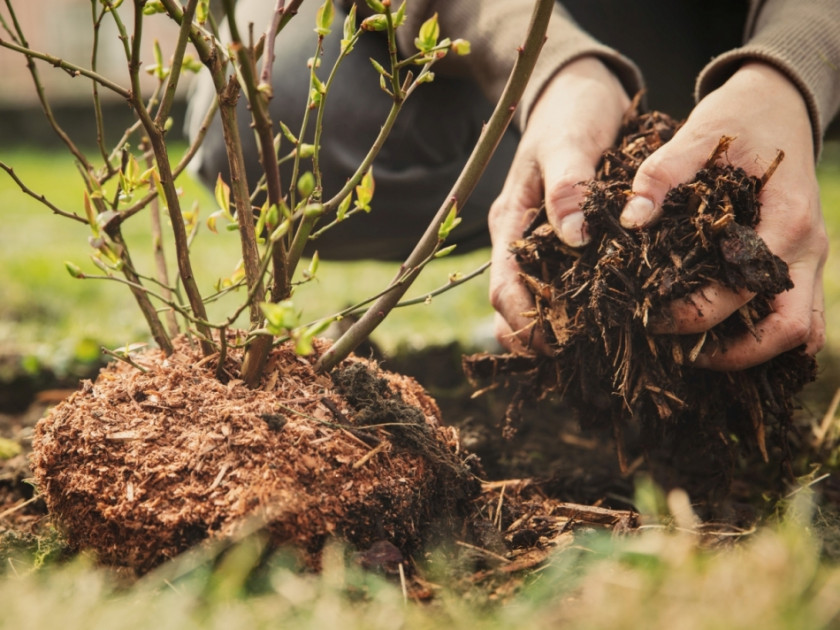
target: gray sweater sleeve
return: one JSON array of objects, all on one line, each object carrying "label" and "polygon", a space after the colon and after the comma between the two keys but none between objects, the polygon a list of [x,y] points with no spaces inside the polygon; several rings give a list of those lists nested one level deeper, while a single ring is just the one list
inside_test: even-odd
[{"label": "gray sweater sleeve", "polygon": [[698,100],[721,85],[746,61],[761,61],[772,65],[785,74],[798,87],[807,105],[813,129],[815,152],[819,156],[824,131],[840,107],[840,0],[765,0],[753,1],[745,35],[745,45],[714,58],[697,78],[695,95]]},{"label": "gray sweater sleeve", "polygon": [[[517,48],[523,44],[533,9],[533,0],[413,0],[407,4],[408,17],[406,24],[398,32],[398,44],[404,55],[415,51],[413,42],[422,22],[434,13],[438,14],[442,37],[467,39],[471,44],[472,53],[463,57],[448,56],[440,66],[440,72],[469,76],[476,80],[483,92],[491,102],[495,102],[501,94],[517,55]],[[563,66],[582,56],[595,56],[601,59],[618,77],[631,97],[642,88],[642,77],[636,66],[621,54],[597,41],[578,27],[564,9],[555,3],[544,46],[514,119],[514,123],[522,129],[535,102],[548,82]]]}]

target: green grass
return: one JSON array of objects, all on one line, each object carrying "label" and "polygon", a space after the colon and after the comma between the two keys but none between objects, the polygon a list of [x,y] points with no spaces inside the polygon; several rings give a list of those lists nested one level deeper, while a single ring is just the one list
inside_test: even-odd
[{"label": "green grass", "polygon": [[[24,351],[64,344],[75,345],[79,339],[93,338],[112,346],[147,339],[146,327],[127,289],[115,283],[72,279],[64,269],[64,261],[72,261],[88,273],[101,273],[89,262],[88,227],[51,214],[45,206],[23,194],[10,178],[0,172],[0,268],[3,272],[2,295],[0,302],[0,343],[13,344]],[[466,343],[471,340],[475,323],[489,321],[492,312],[487,299],[487,273],[452,291],[434,298],[430,303],[396,310],[373,337],[386,350],[459,340]],[[322,261],[315,281],[299,287],[293,299],[306,321],[318,319],[364,299],[382,290],[398,270],[396,263],[362,262],[353,263]],[[60,151],[42,152],[25,150],[0,151],[0,160],[15,167],[16,172],[31,189],[45,193],[49,200],[64,210],[84,214],[80,180],[72,161]],[[214,234],[203,226],[194,245],[194,264],[199,285],[208,295],[216,279],[229,276],[240,258],[236,232]],[[451,273],[469,273],[489,259],[489,251],[480,251],[462,257],[454,256],[433,262],[425,271],[407,297],[422,295],[446,284]],[[137,266],[150,270],[149,230],[142,216],[127,223],[126,236]],[[183,190],[183,204],[187,209],[197,202],[205,219],[215,209],[211,194],[185,175],[179,182]],[[239,294],[226,302],[211,306],[211,315],[221,319],[243,295]]]}]

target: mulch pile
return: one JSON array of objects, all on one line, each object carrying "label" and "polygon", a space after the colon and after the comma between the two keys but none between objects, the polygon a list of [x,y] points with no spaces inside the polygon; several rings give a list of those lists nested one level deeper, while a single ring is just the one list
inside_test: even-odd
[{"label": "mulch pile", "polygon": [[[673,188],[665,198],[663,218],[653,226],[635,232],[622,229],[618,218],[630,194],[633,177],[642,161],[673,136],[679,124],[662,113],[627,114],[617,146],[602,155],[595,180],[589,183],[583,210],[593,242],[580,249],[569,248],[557,239],[542,209],[521,240],[512,244],[526,284],[535,298],[534,321],[554,352],[552,356],[478,355],[465,359],[466,370],[477,386],[515,376],[520,390],[508,416],[514,426],[518,407],[537,397],[556,395],[580,411],[582,425],[611,427],[622,467],[627,470],[631,450],[664,456],[673,463],[692,458],[702,463],[698,475],[727,477],[739,453],[755,451],[763,460],[787,463],[791,460],[791,421],[795,394],[816,376],[816,362],[800,348],[743,372],[718,373],[692,367],[693,358],[701,351],[727,352],[727,341],[743,334],[758,334],[755,324],[771,312],[773,296],[792,287],[786,263],[771,253],[754,229],[760,219],[759,193],[783,157],[781,151],[760,179],[726,163],[726,151],[733,139],[723,137],[693,181]],[[653,334],[648,327],[655,317],[667,317],[666,305],[677,299],[690,299],[700,313],[704,303],[695,295],[711,282],[757,293],[754,299],[708,333],[682,336]]]},{"label": "mulch pile", "polygon": [[[331,377],[313,371],[314,360],[298,356],[285,345],[274,349],[261,388],[252,390],[233,377],[225,382],[216,377],[215,357],[205,359],[182,338],[173,357],[154,350],[132,356],[137,367],[116,361],[54,408],[35,426],[31,460],[33,475],[51,517],[72,550],[93,551],[100,562],[143,574],[196,545],[228,544],[258,530],[268,535],[268,552],[281,546],[296,550],[307,567],[318,568],[323,547],[329,539],[342,540],[356,550],[353,557],[364,568],[403,578],[410,598],[433,598],[436,586],[425,581],[419,562],[427,545],[454,547],[451,556],[464,581],[491,590],[516,588],[524,575],[547,562],[552,552],[570,545],[579,529],[603,528],[626,532],[639,524],[635,512],[562,502],[548,495],[530,479],[482,481],[480,463],[461,448],[457,428],[442,426],[437,404],[414,379],[381,370],[374,362],[349,358]],[[236,353],[230,354],[229,372],[236,370]]]},{"label": "mulch pile", "polygon": [[463,463],[456,430],[441,425],[437,405],[413,379],[390,374],[363,360],[347,361],[335,379],[313,371],[312,362],[284,346],[274,350],[261,388],[252,390],[235,378],[223,383],[215,377],[215,366],[181,340],[173,357],[152,350],[133,358],[145,371],[117,361],[52,410],[36,427],[32,460],[34,476],[51,514],[73,548],[93,550],[103,563],[132,568],[142,573],[205,539],[235,537],[244,523],[258,521],[274,545],[290,545],[306,553],[308,563],[317,567],[319,550],[328,538],[336,537],[364,549],[383,539],[402,549],[416,548],[434,522],[454,518],[461,504],[477,495],[479,486]]}]

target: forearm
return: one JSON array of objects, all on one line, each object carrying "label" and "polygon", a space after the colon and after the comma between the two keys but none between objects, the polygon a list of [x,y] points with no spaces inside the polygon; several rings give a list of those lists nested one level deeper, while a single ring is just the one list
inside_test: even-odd
[{"label": "forearm", "polygon": [[747,28],[745,44],[714,59],[699,75],[696,86],[696,98],[700,100],[721,85],[746,62],[757,61],[769,64],[781,72],[797,87],[808,109],[814,140],[815,154],[819,154],[822,136],[827,126],[840,108],[840,0],[768,0],[756,3]]}]

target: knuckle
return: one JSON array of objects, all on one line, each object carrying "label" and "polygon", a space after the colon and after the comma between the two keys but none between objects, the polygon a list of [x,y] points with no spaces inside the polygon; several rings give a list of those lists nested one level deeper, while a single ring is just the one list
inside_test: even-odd
[{"label": "knuckle", "polygon": [[817,332],[812,325],[812,321],[811,314],[807,312],[807,316],[797,316],[792,318],[787,321],[783,330],[784,337],[786,341],[786,349],[790,349],[811,342],[812,334]]},{"label": "knuckle", "polygon": [[589,178],[584,174],[580,174],[572,172],[567,172],[552,180],[552,182],[546,186],[545,197],[547,205],[561,211],[573,211],[577,209],[579,203],[582,201],[585,194],[585,183]]}]

